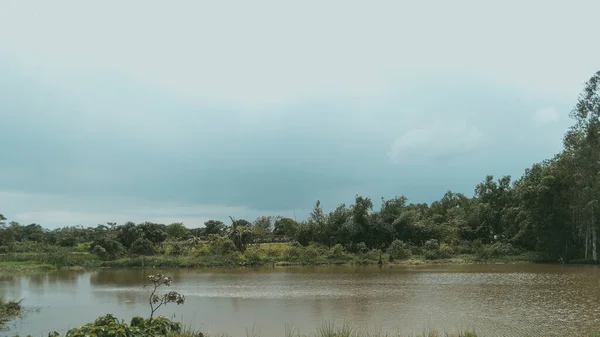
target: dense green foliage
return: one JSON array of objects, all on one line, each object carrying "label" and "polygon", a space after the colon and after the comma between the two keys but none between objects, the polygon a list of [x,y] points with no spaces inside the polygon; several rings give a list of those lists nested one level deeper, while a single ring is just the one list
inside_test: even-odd
[{"label": "dense green foliage", "polygon": [[[163,317],[159,317],[151,319],[145,319],[141,317],[133,317],[130,324],[121,321],[110,314],[100,317],[93,322],[70,330],[65,335],[65,337],[163,337],[172,334],[177,333],[181,331],[181,324],[177,322],[173,322]],[[49,337],[59,337],[59,333],[49,334]]]},{"label": "dense green foliage", "polygon": [[[575,123],[564,136],[564,149],[553,158],[534,165],[526,170],[523,176],[514,182],[509,175],[496,179],[489,175],[475,187],[473,197],[449,191],[440,200],[430,203],[409,203],[405,195],[382,200],[378,210],[370,198],[358,195],[351,206],[343,204],[326,213],[318,200],[308,219],[299,223],[291,218],[263,216],[253,222],[231,218],[230,226],[215,220],[206,221],[204,228],[188,229],[180,223],[165,225],[150,222],[100,225],[96,227],[67,227],[49,231],[36,224],[23,225],[13,222],[6,224],[4,216],[0,218],[0,254],[28,251],[24,247],[39,249],[49,246],[67,248],[86,246],[88,251],[102,260],[115,260],[126,256],[131,258],[161,254],[180,256],[196,249],[199,244],[208,244],[210,254],[225,256],[237,253],[244,254],[252,244],[268,242],[295,242],[304,247],[303,254],[309,257],[314,253],[321,254],[323,249],[318,247],[335,248],[335,255],[342,257],[347,253],[362,254],[375,250],[389,253],[390,260],[407,258],[411,254],[423,255],[428,259],[447,258],[457,254],[474,254],[482,259],[516,255],[526,252],[535,252],[537,260],[568,262],[579,258],[597,262],[598,231],[600,214],[600,71],[588,81],[571,115]],[[286,256],[290,259],[297,259],[299,247],[292,244]],[[249,252],[249,261],[257,257]],[[171,249],[164,248],[167,241]]]}]

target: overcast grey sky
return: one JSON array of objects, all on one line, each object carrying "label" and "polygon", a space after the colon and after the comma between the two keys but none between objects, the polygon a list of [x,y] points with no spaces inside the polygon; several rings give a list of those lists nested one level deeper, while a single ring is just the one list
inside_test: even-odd
[{"label": "overcast grey sky", "polygon": [[303,219],[318,198],[328,210],[342,202],[350,203],[356,193],[374,198],[405,195],[415,202],[432,201],[448,190],[470,194],[486,174],[520,176],[527,167],[560,151],[563,133],[571,122],[567,116],[586,80],[600,68],[597,15],[600,11],[599,1],[260,1],[22,1],[0,1],[0,211],[11,220],[53,227],[64,225],[93,225],[110,221],[184,221],[190,228],[210,219],[226,220],[228,215],[252,220],[259,215],[293,215]]}]

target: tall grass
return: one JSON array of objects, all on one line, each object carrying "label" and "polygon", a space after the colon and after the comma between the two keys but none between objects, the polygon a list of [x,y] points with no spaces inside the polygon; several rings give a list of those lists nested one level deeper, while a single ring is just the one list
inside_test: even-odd
[{"label": "tall grass", "polygon": [[84,266],[96,262],[98,258],[88,253],[74,252],[62,247],[54,247],[54,249],[50,249],[46,252],[42,253],[34,252],[0,254],[0,262],[8,263],[9,262],[14,264],[16,263],[27,264],[25,263],[44,265],[51,265],[60,268],[78,266]]},{"label": "tall grass", "polygon": [[[466,331],[453,334],[445,333],[441,334],[436,330],[428,330],[416,335],[406,335],[382,333],[372,333],[360,331],[346,323],[338,326],[330,322],[325,322],[314,332],[307,334],[303,334],[296,328],[290,325],[286,325],[283,337],[477,337],[478,335],[472,331]],[[186,324],[180,332],[171,334],[167,337],[230,337],[225,334],[204,333]],[[264,337],[254,326],[250,329],[246,329],[246,337]],[[589,337],[600,337],[600,335],[590,335]]]}]

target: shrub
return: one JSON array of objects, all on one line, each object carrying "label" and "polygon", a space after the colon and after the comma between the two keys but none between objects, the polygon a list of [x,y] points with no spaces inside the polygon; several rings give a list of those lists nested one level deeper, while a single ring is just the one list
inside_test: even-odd
[{"label": "shrub", "polygon": [[434,260],[438,259],[438,250],[426,250],[425,249],[424,254],[425,259],[430,260]]},{"label": "shrub", "polygon": [[196,246],[192,248],[193,255],[198,257],[211,255],[211,253],[210,248],[208,244],[197,244]]},{"label": "shrub", "polygon": [[267,249],[266,250],[266,254],[267,256],[272,258],[277,257],[280,255],[280,251],[276,250],[278,249],[269,248]]},{"label": "shrub", "polygon": [[50,246],[46,244],[34,242],[27,241],[25,242],[13,242],[9,244],[9,251],[15,253],[23,253],[34,252],[36,253],[47,252]]},{"label": "shrub", "polygon": [[438,250],[440,249],[440,245],[438,241],[434,239],[430,239],[425,242],[423,248],[426,250]]},{"label": "shrub", "polygon": [[340,244],[337,244],[331,248],[330,251],[330,256],[336,258],[343,257],[346,251],[344,247]]},{"label": "shrub", "polygon": [[81,244],[77,244],[73,249],[73,251],[80,252],[89,252],[91,247],[90,247],[89,243],[79,243]]},{"label": "shrub", "polygon": [[0,254],[7,254],[9,251],[9,247],[5,246],[0,246]]},{"label": "shrub", "polygon": [[468,241],[459,241],[454,247],[456,252],[460,254],[471,254],[475,252],[475,251],[474,247],[472,243]]},{"label": "shrub", "polygon": [[320,256],[321,254],[320,250],[318,246],[314,244],[311,244],[303,249],[302,254],[302,258],[309,260],[313,260]]},{"label": "shrub", "polygon": [[73,255],[65,248],[61,247],[57,247],[46,254],[44,258],[44,263],[52,264],[58,267],[72,266],[77,264]]},{"label": "shrub", "polygon": [[155,248],[152,242],[144,237],[141,237],[133,241],[129,250],[131,254],[138,255],[147,255],[145,256],[153,255],[156,253]]},{"label": "shrub", "polygon": [[[115,259],[119,257],[124,253],[124,249],[121,243],[114,239],[107,237],[100,237],[93,241],[91,245],[92,253],[98,255],[102,259],[107,260],[111,260]],[[99,248],[96,247],[99,246]]]},{"label": "shrub", "polygon": [[377,249],[374,249],[370,250],[363,255],[363,258],[367,261],[371,263],[377,261],[378,261],[379,258],[381,253],[381,250]]},{"label": "shrub", "polygon": [[291,261],[295,260],[299,258],[302,250],[302,247],[298,247],[294,245],[291,245],[288,249],[284,251],[284,257],[286,260]]},{"label": "shrub", "polygon": [[59,245],[62,247],[74,247],[77,243],[77,241],[75,237],[69,236],[71,237],[66,237],[64,238],[59,241]]},{"label": "shrub", "polygon": [[238,250],[235,245],[231,239],[227,237],[215,234],[209,234],[208,237],[209,245],[209,249],[212,254],[219,255],[225,255],[230,254]]},{"label": "shrub", "polygon": [[409,248],[410,248],[412,254],[417,255],[422,255],[424,254],[424,250],[423,247],[412,244],[409,244]]},{"label": "shrub", "polygon": [[[177,333],[181,331],[181,324],[177,322],[173,322],[164,317],[160,317],[152,319],[144,319],[140,317],[133,317],[129,326],[124,321],[120,321],[110,313],[97,319],[93,322],[77,328],[72,329],[67,332],[66,337],[87,337],[91,336],[100,337],[125,337],[134,336],[155,337],[164,336],[173,333]],[[56,332],[53,336],[59,336]]]},{"label": "shrub", "polygon": [[442,259],[446,259],[451,258],[454,253],[454,251],[451,247],[447,246],[442,246],[441,248],[437,249],[427,249],[424,251],[424,255],[426,259],[431,260]]},{"label": "shrub", "polygon": [[449,245],[444,244],[440,246],[439,242],[434,239],[426,241],[423,247],[424,254],[425,258],[429,260],[444,259],[451,258],[455,253],[452,247],[448,246]]},{"label": "shrub", "polygon": [[186,248],[183,244],[176,242],[178,243],[173,243],[169,252],[169,254],[175,256],[179,256],[184,254],[186,250]]},{"label": "shrub", "polygon": [[478,256],[483,259],[496,258],[506,256],[511,256],[520,254],[520,251],[511,244],[509,243],[496,242],[494,244],[483,247],[479,253]]},{"label": "shrub", "polygon": [[247,261],[252,262],[258,262],[260,261],[260,257],[259,253],[255,250],[246,250],[244,253],[244,255]]},{"label": "shrub", "polygon": [[387,252],[392,260],[391,261],[395,259],[402,260],[406,259],[411,256],[411,251],[409,245],[406,243],[400,240],[394,240],[390,245],[387,250]]},{"label": "shrub", "polygon": [[444,259],[451,258],[454,254],[454,250],[449,246],[445,245],[441,247],[438,253],[438,255],[440,259]]},{"label": "shrub", "polygon": [[363,254],[368,252],[369,251],[367,245],[363,242],[361,242],[357,244],[356,248],[358,252],[363,253]]}]

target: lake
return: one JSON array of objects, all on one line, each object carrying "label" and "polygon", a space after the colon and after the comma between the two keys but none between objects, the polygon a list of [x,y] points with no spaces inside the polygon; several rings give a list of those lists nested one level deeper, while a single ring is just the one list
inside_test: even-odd
[{"label": "lake", "polygon": [[147,275],[160,272],[173,277],[172,289],[186,295],[186,303],[181,306],[172,305],[159,309],[158,314],[190,324],[207,332],[219,332],[237,336],[246,336],[246,329],[261,332],[263,336],[283,336],[286,328],[311,334],[325,322],[348,323],[362,330],[408,334],[421,332],[428,328],[451,332],[457,329],[472,329],[484,336],[571,336],[600,326],[600,268],[593,266],[513,264],[482,264],[399,267],[274,267],[227,269],[113,269],[81,272],[63,271],[24,275],[0,275],[0,294],[9,299],[24,299],[23,304],[30,309],[25,317],[12,323],[8,331],[2,331],[0,335],[29,334],[40,336],[54,330],[62,333],[108,312],[127,320],[136,315],[149,316],[148,290],[141,287]]}]

